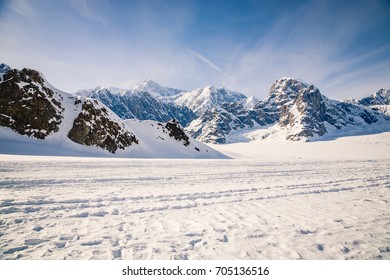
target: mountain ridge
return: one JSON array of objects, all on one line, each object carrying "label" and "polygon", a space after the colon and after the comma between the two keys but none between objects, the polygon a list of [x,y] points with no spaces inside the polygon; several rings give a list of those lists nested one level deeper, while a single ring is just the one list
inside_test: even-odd
[{"label": "mountain ridge", "polygon": [[390,117],[390,90],[382,89],[367,97],[356,100],[333,100],[323,95],[315,86],[298,79],[290,77],[282,77],[273,83],[266,98],[261,100],[221,87],[208,86],[190,91],[186,91],[162,86],[153,80],[144,80],[134,87],[129,89],[121,89],[113,87],[99,87],[89,90],[81,90],[75,93],[84,98],[91,98],[99,100],[114,112],[122,119],[128,119],[151,120],[159,122],[167,122],[173,119],[177,120],[186,133],[203,142],[222,144],[246,138],[236,136],[254,129],[262,129],[261,136],[258,140],[265,139],[274,134],[280,134],[283,139],[290,141],[307,141],[320,138],[335,132],[346,131],[354,127],[364,130],[367,126],[380,125],[387,131]]},{"label": "mountain ridge", "polygon": [[101,102],[96,99],[74,95],[60,91],[49,84],[42,74],[35,70],[24,68],[20,70],[8,68],[2,65],[2,79],[0,83],[0,153],[8,153],[7,147],[16,153],[23,151],[27,153],[35,153],[27,147],[33,147],[40,154],[45,154],[45,148],[51,149],[55,153],[105,156],[116,155],[127,157],[156,157],[213,158],[227,158],[224,155],[186,135],[181,126],[174,120],[170,120],[164,123],[153,122],[133,124],[142,127],[149,132],[143,133],[141,138],[134,134],[131,123],[127,123]]}]

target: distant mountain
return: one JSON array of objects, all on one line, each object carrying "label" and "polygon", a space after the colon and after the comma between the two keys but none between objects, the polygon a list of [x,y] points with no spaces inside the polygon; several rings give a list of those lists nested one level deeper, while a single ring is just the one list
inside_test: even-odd
[{"label": "distant mountain", "polygon": [[11,70],[10,66],[7,65],[3,63],[1,63],[0,66],[0,75],[3,74],[4,74],[10,70]]},{"label": "distant mountain", "polygon": [[[127,119],[152,120],[162,122],[166,122],[172,119],[178,120],[181,125],[185,127],[194,119],[196,118],[196,114],[186,106],[179,106],[172,102],[172,101],[159,99],[158,96],[173,96],[173,94],[180,93],[181,91],[161,86],[154,82],[149,80],[140,84],[133,89],[123,90],[115,88],[108,88],[100,87],[90,90],[82,90],[75,93],[77,95],[97,99],[103,103],[123,119]],[[161,94],[158,93],[157,90],[161,90]],[[150,92],[145,90],[147,89],[151,90]]]},{"label": "distant mountain", "polygon": [[382,89],[380,89],[380,90],[373,94],[368,97],[361,99],[358,102],[359,104],[367,106],[380,105],[390,105],[390,90]]},{"label": "distant mountain", "polygon": [[[368,107],[353,104],[329,99],[321,94],[317,88],[311,85],[296,80],[292,78],[282,78],[274,83],[269,96],[265,101],[274,100],[286,100],[278,105],[272,107],[281,109],[273,113],[280,127],[286,130],[286,139],[291,140],[308,140],[313,137],[321,136],[339,130],[353,126],[360,127],[373,124],[382,121],[390,121],[385,115]],[[272,90],[278,88],[277,92]]]},{"label": "distant mountain", "polygon": [[[18,153],[45,154],[49,149],[53,154],[68,155],[97,155],[118,154],[129,157],[159,157],[220,158],[225,156],[188,136],[176,120],[171,120],[165,123],[149,121],[145,123],[138,121],[138,123],[125,122],[98,100],[83,96],[77,96],[63,92],[51,86],[40,72],[29,69],[16,70],[1,64],[0,99],[0,153],[14,152]],[[119,97],[128,93],[117,90],[112,96]],[[141,92],[142,99],[146,102],[146,97],[151,97],[147,92]],[[110,97],[109,91],[99,88],[98,93],[104,93]],[[135,130],[141,135],[136,135]]]},{"label": "distant mountain", "polygon": [[196,113],[196,114],[200,115],[210,109],[215,107],[219,107],[223,104],[227,103],[244,102],[247,98],[244,94],[236,92],[223,88],[216,88],[212,86],[208,86],[203,88],[192,91],[183,93],[175,99],[175,103],[182,106],[186,106]]},{"label": "distant mountain", "polygon": [[275,82],[271,87],[268,95],[263,101],[252,97],[247,98],[244,94],[217,87],[209,86],[187,92],[161,86],[155,82],[148,80],[141,83],[133,89],[125,90],[98,88],[89,92],[87,96],[98,99],[124,119],[132,118],[144,120],[150,120],[165,121],[172,118],[176,118],[191,136],[204,142],[220,144],[243,140],[239,135],[252,129],[263,129],[262,139],[278,132],[285,140],[306,141],[332,133],[345,130],[349,127],[363,128],[367,125],[374,125],[378,123],[387,125],[389,117],[389,91],[381,90],[369,97],[360,100],[340,101],[332,100],[322,95],[316,87],[295,78],[283,77]]},{"label": "distant mountain", "polygon": [[186,92],[184,90],[176,89],[168,87],[163,86],[152,80],[148,79],[143,81],[136,85],[133,89],[133,91],[138,92],[147,92],[156,98],[163,97],[169,97],[177,95],[182,92]]}]

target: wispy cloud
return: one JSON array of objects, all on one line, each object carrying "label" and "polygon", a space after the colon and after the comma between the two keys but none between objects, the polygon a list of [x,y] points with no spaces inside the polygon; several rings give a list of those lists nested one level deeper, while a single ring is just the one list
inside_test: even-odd
[{"label": "wispy cloud", "polygon": [[78,13],[87,19],[101,23],[106,28],[109,24],[107,20],[102,16],[95,12],[90,8],[89,1],[87,0],[71,0],[72,4]]},{"label": "wispy cloud", "polygon": [[39,16],[39,12],[34,9],[30,4],[31,4],[31,0],[30,2],[26,0],[13,0],[9,2],[9,7],[15,12],[24,17],[29,18],[35,18]]},{"label": "wispy cloud", "polygon": [[[231,67],[229,74],[246,85],[250,89],[250,93],[265,96],[272,83],[282,76],[290,76],[300,78],[319,87],[323,93],[335,97],[361,96],[368,93],[363,91],[368,87],[377,88],[389,85],[390,67],[387,71],[383,66],[388,64],[388,60],[379,58],[384,57],[390,50],[390,46],[372,47],[365,51],[359,40],[361,35],[373,30],[379,19],[372,19],[372,14],[386,13],[378,3],[361,2],[355,7],[344,7],[340,10],[334,9],[335,2],[329,5],[325,2],[314,1],[300,8],[293,14],[283,13],[273,26],[264,36],[260,38],[255,48],[243,51],[236,61],[236,67]],[[377,75],[375,79],[368,77],[373,73]],[[363,88],[362,83],[366,83]]]},{"label": "wispy cloud", "polygon": [[[381,87],[390,88],[390,33],[383,28],[383,22],[389,24],[390,6],[385,0],[328,1],[311,0],[294,3],[285,2],[265,5],[257,1],[260,8],[272,8],[272,17],[263,11],[260,16],[252,16],[241,22],[231,21],[236,9],[226,10],[225,0],[215,1],[215,7],[220,7],[222,16],[216,18],[205,12],[204,1],[111,1],[103,0],[36,1],[14,0],[7,3],[0,19],[0,47],[4,61],[14,67],[32,67],[45,73],[54,86],[70,91],[98,85],[126,87],[146,78],[154,79],[162,84],[189,90],[211,84],[226,87],[262,98],[266,95],[274,81],[283,76],[297,77],[315,85],[328,97],[359,97]],[[241,8],[239,14],[247,14]],[[247,1],[242,1],[242,6],[246,5]]]},{"label": "wispy cloud", "polygon": [[224,74],[223,70],[219,67],[213,63],[208,59],[202,55],[198,53],[193,50],[189,49],[189,52],[194,55],[202,61],[206,63],[209,66],[215,70],[223,74]]}]

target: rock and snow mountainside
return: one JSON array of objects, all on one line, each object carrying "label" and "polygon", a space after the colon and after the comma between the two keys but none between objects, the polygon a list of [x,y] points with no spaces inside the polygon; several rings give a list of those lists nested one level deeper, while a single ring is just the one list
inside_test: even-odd
[{"label": "rock and snow mountainside", "polygon": [[[75,93],[77,95],[97,99],[103,103],[123,119],[153,120],[160,122],[166,122],[172,119],[178,120],[181,125],[185,127],[194,119],[196,118],[196,114],[186,106],[178,106],[174,103],[168,100],[163,99],[164,96],[168,97],[180,92],[181,91],[163,87],[152,81],[147,81],[140,84],[133,89],[125,90],[110,88],[98,87],[91,90],[82,90]],[[156,93],[159,89],[162,95],[160,96]]]},{"label": "rock and snow mountainside", "polygon": [[[375,126],[380,130],[389,130],[389,91],[381,90],[369,97],[354,102],[332,100],[322,95],[316,87],[297,79],[285,77],[278,80],[273,84],[267,97],[263,100],[258,100],[252,97],[248,98],[243,94],[225,89],[209,86],[189,92],[185,92],[161,86],[155,82],[148,80],[141,83],[133,89],[125,90],[99,88],[88,91],[81,91],[77,94],[97,98],[124,119],[133,118],[143,120],[165,121],[172,118],[176,119],[192,137],[205,142],[218,144],[259,139],[281,139],[297,141],[305,141],[335,134],[341,135],[352,130],[362,130],[358,133],[363,133],[366,128]],[[260,132],[247,135],[251,131],[260,130]]]},{"label": "rock and snow mountainside", "polygon": [[287,140],[307,140],[320,137],[326,134],[333,133],[339,130],[348,129],[359,127],[363,128],[376,123],[381,124],[390,125],[390,119],[385,115],[378,111],[368,107],[329,99],[320,93],[320,91],[314,86],[292,78],[281,78],[274,83],[267,98],[256,105],[254,109],[258,114],[263,115],[269,124],[276,124],[276,127],[283,132],[284,136]]},{"label": "rock and snow mountainside", "polygon": [[[322,95],[317,88],[297,79],[284,77],[276,81],[272,86],[266,99],[259,101],[244,98],[237,100],[224,100],[216,102],[214,106],[199,106],[196,110],[200,111],[199,117],[185,128],[193,136],[205,142],[218,143],[223,143],[241,141],[248,141],[247,137],[239,134],[246,133],[250,130],[258,129],[262,133],[257,133],[255,138],[250,136],[250,140],[267,138],[272,135],[272,138],[280,138],[297,141],[301,140],[305,141],[315,138],[353,128],[365,129],[370,125],[376,124],[390,128],[390,118],[384,114],[385,108],[373,108],[357,104],[332,100]],[[185,103],[192,109],[196,109],[189,102]],[[199,109],[206,107],[206,111]]]},{"label": "rock and snow mountainside", "polygon": [[390,90],[382,89],[380,89],[380,90],[373,94],[368,97],[361,99],[358,102],[359,104],[367,106],[382,105],[390,105]]},{"label": "rock and snow mountainside", "polygon": [[[115,122],[120,123],[124,119],[152,120],[158,122],[167,122],[174,119],[193,137],[204,142],[221,144],[234,142],[267,139],[280,139],[296,141],[318,140],[335,135],[340,136],[353,133],[363,134],[368,130],[377,132],[390,130],[390,91],[382,89],[369,97],[358,100],[343,101],[328,99],[314,86],[297,79],[285,77],[278,80],[273,84],[267,97],[263,100],[258,100],[252,97],[248,98],[243,94],[225,89],[209,86],[189,92],[162,86],[151,80],[145,80],[132,89],[127,90],[99,87],[92,90],[82,90],[76,93],[81,100],[96,99],[103,103],[122,119]],[[56,132],[61,118],[62,103],[49,91],[34,95],[37,88],[29,86],[30,95],[21,98],[17,105],[4,107],[0,120],[1,125],[10,127],[20,133],[39,138],[45,138],[45,135]],[[95,132],[83,135],[78,135],[83,128],[81,116],[76,123],[78,127],[70,132],[69,138],[78,143],[98,146],[111,152],[125,148],[136,142],[136,138],[131,139],[130,134],[124,138],[117,133],[121,132],[110,123],[110,137],[121,143],[114,144],[105,136]],[[13,125],[11,116],[17,114],[22,119],[20,112],[29,107],[29,102],[40,102],[46,111],[39,116],[24,114],[24,123],[30,126],[25,127],[19,123]],[[6,91],[15,93],[31,81],[23,81],[19,79],[13,87],[4,82],[2,86]],[[5,65],[0,66],[0,78],[13,72]],[[9,104],[18,98],[8,94],[2,103]],[[93,111],[88,105],[81,104],[81,109]],[[107,132],[108,127],[100,121],[94,128],[104,125]]]},{"label": "rock and snow mountainside", "polygon": [[176,104],[187,106],[195,112],[198,117],[189,124],[185,129],[192,136],[204,142],[219,143],[225,143],[225,137],[233,130],[241,129],[254,126],[253,125],[251,110],[247,110],[247,97],[243,94],[228,90],[224,88],[216,88],[212,86],[209,86],[204,88],[185,93],[184,93],[175,100]]},{"label": "rock and snow mountainside", "polygon": [[[134,124],[134,130],[131,122],[125,122],[98,100],[74,95],[63,92],[51,86],[39,72],[29,69],[16,70],[1,63],[0,71],[0,153],[60,155],[95,155],[100,156],[114,154],[125,157],[153,157],[186,158],[224,158],[222,154],[187,136],[176,120],[172,120],[165,123],[150,122]],[[147,133],[138,131],[141,125]],[[135,129],[141,135],[134,134]]]}]

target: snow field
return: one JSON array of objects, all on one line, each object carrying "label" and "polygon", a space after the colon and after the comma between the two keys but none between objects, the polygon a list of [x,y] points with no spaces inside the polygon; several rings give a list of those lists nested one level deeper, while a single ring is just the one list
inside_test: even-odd
[{"label": "snow field", "polygon": [[179,160],[42,157],[0,155],[0,259],[356,259],[390,259],[390,159],[318,160],[276,160],[272,161],[240,159],[236,160]]}]

